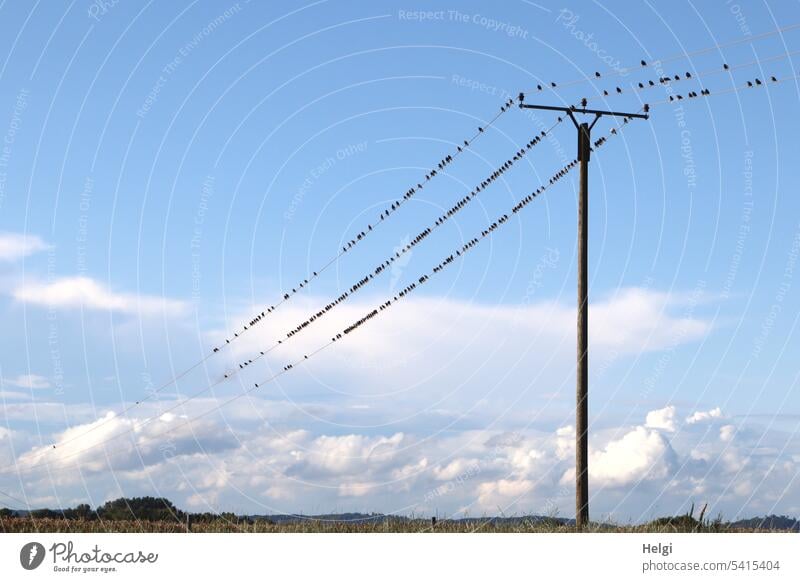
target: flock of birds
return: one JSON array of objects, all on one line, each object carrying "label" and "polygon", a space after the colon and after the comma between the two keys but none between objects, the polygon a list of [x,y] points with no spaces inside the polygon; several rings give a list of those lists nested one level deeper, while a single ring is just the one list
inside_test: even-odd
[{"label": "flock of birds", "polygon": [[[682,74],[661,76],[656,79],[648,79],[636,82],[630,86],[630,90],[638,92],[653,88],[657,86],[662,86],[684,81],[691,81],[706,75],[720,72],[731,71],[731,66],[724,62],[720,68],[693,75],[688,71]],[[668,102],[673,102],[685,99],[690,99],[712,95],[709,88],[702,88],[698,91],[690,91],[684,94],[669,95]],[[779,82],[778,76],[770,75],[767,82],[757,78],[746,81],[745,88],[752,88],[762,86],[768,82],[775,83]],[[621,94],[629,90],[621,86],[617,85],[610,89],[606,88],[598,91],[598,97],[608,97],[614,94]],[[537,84],[537,92],[557,88],[558,84],[551,82],[545,85]],[[599,71],[595,71],[594,77],[599,79],[603,77]],[[584,97],[581,102],[585,108],[588,99]],[[641,67],[647,67],[647,61],[641,60]],[[782,58],[789,55],[778,55]],[[646,104],[644,108],[650,108]]]},{"label": "flock of birds", "polygon": [[[464,208],[481,192],[502,176],[548,135],[552,129],[542,131],[437,219],[432,226],[425,228],[403,247],[378,265],[373,270],[311,316],[286,333],[283,339],[276,341],[273,346],[238,364],[238,370],[244,369],[280,345],[308,328],[388,269],[397,260],[427,238],[432,232]],[[379,221],[387,220],[404,203],[413,197],[432,179],[453,162],[455,156],[471,144],[475,137],[457,146],[455,155],[447,155],[425,174],[424,181],[407,190],[401,198],[391,203],[379,216]],[[333,337],[332,343],[356,329],[428,280],[427,275],[398,293],[393,300],[389,300]],[[518,202],[510,211],[515,214],[520,211],[548,188],[566,176],[577,164],[578,160],[572,160],[549,178],[548,182]],[[688,71],[682,75],[663,76],[655,80],[638,82],[639,89],[693,79],[692,74]],[[480,241],[477,237],[448,257],[432,271],[434,275]],[[349,251],[373,230],[373,224],[369,225],[343,246],[340,255]],[[259,322],[277,307],[272,305],[243,326],[245,331]],[[481,238],[485,237],[509,218],[504,215],[481,233]],[[283,294],[283,299],[287,300],[308,284],[310,280],[306,279],[288,293]],[[699,93],[695,91],[688,92],[686,98],[692,98],[711,95],[710,89],[700,89]],[[514,101],[510,99],[501,106],[498,116],[514,107]],[[608,138],[603,136],[593,142],[593,148],[601,147]],[[747,82],[748,88],[764,84],[757,78]],[[682,100],[684,95],[674,94],[669,96],[669,101]],[[477,127],[476,137],[485,132],[485,126]],[[224,378],[230,378],[236,370],[225,373]],[[647,113],[651,107],[645,103],[642,109]],[[584,97],[580,104],[585,108],[588,100]],[[240,336],[237,331],[226,343]],[[619,131],[614,127],[609,134],[616,135]],[[616,93],[623,93],[622,87],[616,87]],[[562,122],[563,118],[559,116],[554,126]],[[777,77],[769,76],[770,81],[777,82]],[[319,276],[315,270],[310,278]],[[725,63],[722,70],[728,70],[729,66]],[[594,77],[601,78],[600,72],[596,72]],[[556,83],[549,83],[552,88],[558,87]],[[623,118],[623,124],[629,122],[629,118]],[[524,98],[524,94],[519,95],[520,103]],[[220,351],[220,347],[215,347],[214,352]],[[291,369],[291,363],[284,370]],[[539,84],[538,90],[545,89]],[[609,95],[607,89],[602,94]]]},{"label": "flock of birds", "polygon": [[[411,283],[393,297],[380,304],[377,308],[371,310],[365,315],[349,325],[331,338],[331,343],[338,341],[346,335],[354,331],[386,310],[430,280],[431,276],[440,272],[473,249],[484,239],[508,222],[509,214],[503,214],[481,231],[480,236],[473,238],[465,243],[453,253],[444,258],[440,263],[433,268],[430,275],[423,275],[415,282]],[[524,198],[512,208],[512,213],[516,214],[528,205],[548,188],[566,176],[578,164],[577,160],[572,160],[549,178],[548,182]],[[602,146],[607,142],[607,137],[603,136],[593,142],[593,150]],[[293,364],[288,364],[284,368],[284,372],[293,369]],[[617,135],[618,131],[615,127],[610,134]],[[302,358],[306,360],[310,357],[306,355]],[[254,387],[260,387],[257,382]],[[626,118],[623,123],[627,122]]]},{"label": "flock of birds", "polygon": [[[378,218],[378,222],[384,221],[400,208],[402,204],[414,197],[431,180],[442,170],[453,162],[455,158],[473,144],[476,138],[484,133],[485,129],[493,124],[503,114],[513,108],[513,99],[508,99],[501,107],[498,113],[484,126],[479,127],[477,131],[471,138],[463,140],[456,148],[455,152],[444,157],[425,175],[423,181],[408,189],[401,198],[389,204],[387,208],[381,212]],[[353,248],[373,231],[373,224],[369,224],[342,247],[338,255],[318,271],[313,271],[311,275],[289,291],[282,294],[282,301],[266,308],[243,326],[241,331],[246,331],[253,326],[259,323],[281,303],[288,300],[306,286],[326,268],[344,254]],[[224,347],[239,337],[240,332],[235,332],[220,345],[212,349],[214,353],[219,352]]]},{"label": "flock of birds", "polygon": [[[433,229],[441,225],[462,209],[482,191],[499,178],[536,145],[542,141],[553,128],[547,131],[542,131],[450,209],[435,221],[434,225],[423,230],[409,243],[338,297],[308,319],[287,333],[285,339],[291,338],[308,327],[384,271],[398,258],[429,236]],[[310,354],[303,356],[301,362],[359,328],[430,280],[431,275],[439,273],[476,246],[509,220],[509,216],[504,214],[480,232],[480,236],[468,241],[433,268],[431,274],[423,276],[374,309],[333,336],[330,343]],[[406,191],[402,198],[390,204],[379,216],[379,222],[387,219],[405,202],[409,200],[447,166],[504,113],[513,108],[513,100],[505,101],[496,116],[485,125],[478,128],[477,133],[457,146],[455,152],[442,158],[424,177],[424,181]],[[339,254],[326,265],[310,275],[289,292],[284,293],[281,301],[258,314],[222,344],[212,349],[214,354],[237,338],[245,331],[260,323],[283,302],[288,300],[306,286],[324,270],[366,237],[373,230],[374,226],[370,224],[344,246]],[[548,181],[514,205],[511,210],[512,215],[518,213],[548,188],[567,176],[577,164],[577,160],[572,160],[550,177]],[[639,90],[693,78],[687,71],[684,76],[660,77],[657,82],[652,80],[638,83]],[[240,370],[284,342],[280,339],[273,347],[239,365]],[[703,88],[699,92],[691,91],[686,94],[687,98],[710,96],[711,90]],[[741,88],[759,87],[767,83],[758,78],[746,82]],[[606,144],[607,137],[601,137],[593,142],[593,150]],[[296,362],[284,366],[283,373],[293,369]],[[682,95],[670,95],[669,101],[684,99]],[[768,76],[769,82],[778,83],[779,79],[775,76]],[[185,372],[163,385],[167,386],[177,380]],[[609,135],[618,135],[618,128],[612,128]],[[623,93],[622,87],[615,87],[615,93]],[[584,109],[587,102],[585,98],[580,101]],[[649,105],[645,104],[643,108],[645,112],[649,111]],[[729,66],[725,63],[722,70],[730,70]],[[624,118],[620,127],[630,121]],[[553,81],[549,87],[556,88],[557,84]],[[228,378],[233,373],[226,373],[223,378]],[[560,117],[553,127],[562,121]],[[539,84],[539,91],[545,89]]]},{"label": "flock of birds", "polygon": [[[285,333],[284,338],[276,342],[269,348],[259,352],[256,356],[239,363],[237,368],[224,374],[223,378],[229,378],[239,370],[246,368],[266,355],[279,345],[308,328],[358,291],[364,287],[377,276],[389,269],[393,263],[423,241],[437,228],[441,226],[463,209],[482,192],[499,179],[519,161],[523,159],[536,145],[542,142],[557,124],[563,122],[560,117],[555,125],[548,130],[543,130],[515,153],[467,194],[435,220],[433,225],[424,229],[400,249],[395,250],[393,254],[383,261],[368,274],[345,290],[341,294],[294,328]],[[257,322],[264,316],[263,312],[252,321]],[[511,101],[505,103],[503,107],[510,107]]]},{"label": "flock of birds", "polygon": [[[332,337],[329,343],[334,343],[354,331],[386,310],[430,280],[431,276],[440,272],[478,245],[481,241],[489,236],[509,220],[509,214],[503,214],[481,231],[480,236],[473,238],[465,243],[457,250],[446,257],[437,265],[433,268],[430,275],[423,275],[416,281],[405,287],[392,298],[382,303]],[[578,164],[578,160],[572,160],[552,175],[546,183],[524,198],[510,210],[514,215],[527,206],[537,197],[550,187],[566,176]],[[593,142],[592,151],[607,143],[608,136],[602,136]],[[294,364],[289,363],[283,367],[284,373],[294,368]],[[620,132],[616,127],[610,131],[610,135],[616,135]],[[255,383],[254,387],[258,388],[261,384]],[[622,123],[627,123],[629,119],[625,118]],[[305,355],[302,360],[307,360],[309,356]],[[519,155],[523,150],[514,155]]]}]

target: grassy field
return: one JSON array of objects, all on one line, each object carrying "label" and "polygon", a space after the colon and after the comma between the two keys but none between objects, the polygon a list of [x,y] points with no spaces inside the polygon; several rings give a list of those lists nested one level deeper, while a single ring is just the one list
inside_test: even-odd
[{"label": "grassy field", "polygon": [[[191,528],[191,533],[448,533],[568,533],[577,531],[575,527],[555,522],[529,521],[524,520],[512,521],[475,520],[466,522],[441,520],[434,525],[427,519],[388,519],[349,522],[312,520],[277,523],[261,520],[239,522],[220,520],[204,523],[194,523]],[[15,517],[0,520],[0,531],[7,533],[120,533],[183,533],[187,531],[185,524],[172,521],[132,521],[74,520],[47,518]],[[734,528],[718,522],[708,522],[701,524],[695,521],[682,520],[669,523],[652,523],[644,525],[624,525],[594,524],[582,531],[604,533],[660,533],[693,532],[704,533],[758,531],[752,529]]]}]

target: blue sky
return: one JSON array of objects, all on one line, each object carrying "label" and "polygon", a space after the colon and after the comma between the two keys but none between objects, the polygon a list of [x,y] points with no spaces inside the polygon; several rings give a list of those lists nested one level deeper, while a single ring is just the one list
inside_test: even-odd
[{"label": "blue sky", "polygon": [[[182,507],[256,512],[357,510],[455,514],[572,512],[570,431],[573,423],[576,176],[563,179],[459,261],[351,336],[256,392],[250,387],[312,350],[426,272],[530,193],[575,155],[575,129],[564,122],[473,202],[330,315],[226,383],[218,381],[380,264],[556,119],[556,114],[510,110],[369,237],[239,341],[139,406],[132,404],[207,354],[235,329],[331,259],[338,250],[521,91],[531,103],[569,105],[587,97],[593,107],[632,111],[652,103],[651,120],[632,122],[593,155],[590,173],[591,400],[593,516],[635,521],[705,502],[727,516],[800,512],[796,481],[800,465],[796,275],[800,228],[793,136],[797,133],[794,51],[800,50],[800,28],[762,35],[800,22],[795,3],[568,3],[285,3],[74,2],[57,6],[5,1],[0,29],[0,276],[2,411],[0,489],[32,506],[103,502],[112,495],[164,494]],[[682,81],[637,92],[636,85],[678,73]],[[712,97],[668,103],[669,96],[707,88]],[[593,131],[606,136],[616,122],[604,117]],[[758,78],[766,85],[734,91]]]}]

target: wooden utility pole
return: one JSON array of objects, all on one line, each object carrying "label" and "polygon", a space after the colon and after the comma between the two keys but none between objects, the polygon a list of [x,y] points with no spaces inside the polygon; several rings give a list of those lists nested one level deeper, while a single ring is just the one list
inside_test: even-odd
[{"label": "wooden utility pole", "polygon": [[[649,119],[647,114],[617,112],[542,105],[532,105],[523,103],[524,95],[520,93],[520,107],[524,108],[565,112],[570,118],[578,131],[577,158],[580,165],[580,181],[578,207],[578,228],[577,237],[578,247],[577,286],[577,357],[576,380],[576,526],[581,529],[589,523],[588,448],[588,223],[589,219],[588,192],[588,166],[592,149],[591,144],[591,131],[596,122],[604,115],[623,117],[627,120],[634,118]],[[574,114],[587,114],[596,116],[591,123],[578,123]]]}]

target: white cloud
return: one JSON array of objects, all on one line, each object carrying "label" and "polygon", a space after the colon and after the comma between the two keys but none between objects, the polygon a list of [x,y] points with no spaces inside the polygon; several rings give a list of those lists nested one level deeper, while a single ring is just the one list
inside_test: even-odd
[{"label": "white cloud", "polygon": [[708,411],[697,411],[688,417],[687,416],[686,422],[689,424],[694,424],[702,422],[713,419],[721,418],[722,416],[721,408],[717,407]]},{"label": "white cloud", "polygon": [[621,438],[608,443],[605,448],[590,455],[589,466],[589,475],[592,483],[602,486],[613,487],[629,486],[641,480],[662,479],[674,469],[674,452],[669,443],[659,431],[640,426],[630,431]]},{"label": "white cloud", "polygon": [[70,428],[57,435],[52,444],[36,447],[20,456],[18,466],[23,469],[49,471],[79,466],[83,472],[97,472],[109,470],[124,470],[134,468],[141,464],[150,465],[163,463],[178,455],[201,453],[209,454],[232,447],[234,443],[229,433],[209,421],[195,421],[187,424],[186,420],[175,415],[165,414],[153,420],[126,418],[110,412],[92,422]]},{"label": "white cloud", "polygon": [[34,389],[43,389],[51,387],[50,381],[45,377],[34,374],[28,374],[24,375],[19,375],[13,378],[6,379],[5,383],[21,388]]},{"label": "white cloud", "polygon": [[[544,430],[446,430],[433,438],[407,433],[365,434],[339,426],[340,434],[292,429],[286,418],[256,423],[247,409],[272,411],[282,403],[255,399],[246,406],[228,408],[224,418],[212,414],[186,426],[184,416],[140,410],[141,418],[127,418],[109,414],[54,436],[57,447],[41,446],[38,433],[15,433],[13,450],[8,443],[11,439],[0,430],[0,461],[13,462],[12,451],[24,451],[17,464],[31,500],[58,493],[55,498],[85,500],[87,486],[97,505],[112,495],[156,495],[171,498],[179,507],[245,511],[258,513],[350,511],[377,511],[420,514],[465,512],[471,515],[498,514],[572,514],[574,475],[573,427]],[[734,442],[708,438],[704,431],[678,431],[667,440],[665,429],[641,425],[597,430],[590,443],[599,447],[590,450],[590,483],[593,495],[592,515],[612,515],[623,521],[640,521],[654,515],[653,500],[657,500],[659,515],[678,512],[687,499],[697,498],[728,517],[786,511],[800,503],[800,491],[785,486],[800,470],[800,439],[786,443],[784,434],[739,430]],[[0,489],[15,494],[19,482],[16,472],[0,475]],[[647,417],[668,423],[676,417],[662,408]],[[211,398],[199,409],[188,406],[185,413],[191,417],[215,404]],[[50,471],[31,471],[32,466],[50,462]],[[726,427],[720,436],[732,435],[733,427]],[[156,419],[145,423],[146,413]]]},{"label": "white cloud", "polygon": [[49,248],[49,245],[45,243],[42,239],[34,235],[25,235],[5,232],[7,233],[0,233],[0,261],[14,261],[19,259]]},{"label": "white cloud", "polygon": [[63,278],[50,282],[27,282],[15,289],[12,295],[19,301],[55,308],[69,308],[82,307],[86,309],[106,310],[145,315],[178,315],[186,312],[188,306],[185,302],[156,296],[114,292],[105,285],[87,277],[80,276]]},{"label": "white cloud", "polygon": [[[321,353],[314,361],[314,366],[360,375],[362,390],[373,391],[388,387],[402,389],[434,374],[458,375],[468,362],[471,370],[477,368],[490,378],[511,368],[552,366],[559,375],[563,374],[563,360],[571,356],[574,349],[575,308],[569,303],[546,301],[525,305],[488,305],[448,298],[412,297],[403,300],[336,343],[335,348]],[[682,305],[684,298],[644,289],[626,289],[612,297],[595,301],[591,307],[590,343],[594,356],[637,354],[698,340],[710,331],[708,321],[672,315],[674,307]],[[380,300],[359,295],[341,304],[269,354],[266,359],[279,366],[302,359],[336,334],[374,309]],[[226,352],[237,363],[269,347],[326,303],[326,299],[297,297],[271,314],[236,340]],[[244,313],[231,320],[229,329],[236,329],[253,314]],[[220,345],[228,335],[228,331],[211,333],[211,342]]]},{"label": "white cloud", "polygon": [[675,432],[676,428],[675,420],[676,412],[675,406],[668,406],[661,409],[650,411],[647,415],[645,425],[648,428],[664,430],[668,432]]},{"label": "white cloud", "polygon": [[725,425],[720,428],[720,439],[725,442],[730,442],[733,438],[736,432],[736,427],[732,425]]}]

